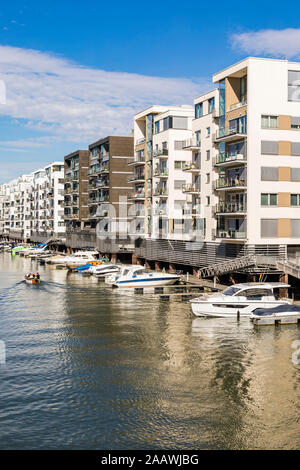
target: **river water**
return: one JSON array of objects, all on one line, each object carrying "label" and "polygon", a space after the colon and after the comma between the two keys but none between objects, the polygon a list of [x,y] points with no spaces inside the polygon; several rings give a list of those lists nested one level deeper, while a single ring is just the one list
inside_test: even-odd
[{"label": "river water", "polygon": [[247,318],[238,323],[233,319],[201,319],[193,317],[188,303],[176,301],[164,302],[152,294],[139,295],[127,290],[112,289],[100,281],[47,266],[38,266],[43,283],[36,287],[27,285],[22,281],[24,273],[38,269],[34,261],[5,253],[0,255],[0,338],[6,345],[6,364],[0,364],[0,449],[166,449],[295,449],[300,447],[300,368],[292,359],[294,340],[300,340],[300,328],[295,325],[254,328]]}]

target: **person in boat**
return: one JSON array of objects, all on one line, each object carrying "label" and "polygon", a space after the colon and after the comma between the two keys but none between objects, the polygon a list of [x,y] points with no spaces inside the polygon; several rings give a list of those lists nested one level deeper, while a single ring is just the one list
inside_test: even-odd
[{"label": "person in boat", "polygon": [[38,280],[40,280],[40,276],[38,272],[37,271],[36,278]]}]

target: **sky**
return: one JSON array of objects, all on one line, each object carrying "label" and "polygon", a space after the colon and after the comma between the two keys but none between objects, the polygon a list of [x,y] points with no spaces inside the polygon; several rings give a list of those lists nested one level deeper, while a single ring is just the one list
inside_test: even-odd
[{"label": "sky", "polygon": [[300,6],[294,3],[292,8],[279,7],[275,2],[207,2],[187,0],[180,2],[166,0],[158,2],[84,0],[16,1],[1,6],[0,17],[0,184],[44,166],[51,161],[63,160],[65,155],[79,149],[86,149],[89,144],[108,135],[129,135],[132,129],[134,114],[153,104],[170,105],[193,104],[193,98],[213,88],[211,75],[248,56],[286,58],[300,61]]}]

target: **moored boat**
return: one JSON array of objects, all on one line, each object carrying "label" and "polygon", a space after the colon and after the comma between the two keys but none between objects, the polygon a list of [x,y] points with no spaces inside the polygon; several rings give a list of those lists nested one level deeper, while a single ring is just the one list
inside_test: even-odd
[{"label": "moored boat", "polygon": [[32,285],[36,285],[40,284],[40,278],[39,274],[28,274],[24,276],[24,278],[26,283]]},{"label": "moored boat", "polygon": [[136,287],[144,288],[145,287],[155,287],[171,285],[180,279],[180,275],[158,272],[151,272],[147,271],[145,267],[141,266],[133,265],[135,266],[124,266],[121,271],[119,275],[115,275],[115,279],[107,277],[106,282],[111,284],[115,287],[127,288]]},{"label": "moored boat", "polygon": [[275,290],[289,287],[291,285],[277,282],[271,283],[243,283],[232,285],[220,293],[204,294],[197,298],[190,300],[193,313],[197,316],[218,317],[235,317],[239,314],[241,316],[250,316],[252,311],[258,308],[272,308],[281,305],[288,305],[292,303],[291,299],[279,297],[279,292],[275,295]]},{"label": "moored boat", "polygon": [[281,324],[296,323],[300,321],[300,307],[296,305],[280,305],[274,308],[258,308],[254,310],[251,314],[250,319],[254,324],[259,325],[268,325],[280,322]]}]

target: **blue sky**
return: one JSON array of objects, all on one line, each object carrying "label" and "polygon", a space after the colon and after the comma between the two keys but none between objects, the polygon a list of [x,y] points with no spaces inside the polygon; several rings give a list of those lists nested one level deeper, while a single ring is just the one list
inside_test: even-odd
[{"label": "blue sky", "polygon": [[126,134],[131,131],[133,114],[151,104],[192,104],[192,98],[211,88],[211,75],[248,55],[299,59],[300,51],[299,6],[278,11],[274,2],[228,2],[173,1],[149,2],[68,1],[15,1],[2,6],[0,14],[0,78],[6,86],[6,104],[0,104],[0,184],[19,174],[29,172],[54,160],[63,159],[64,155],[109,134]]}]

